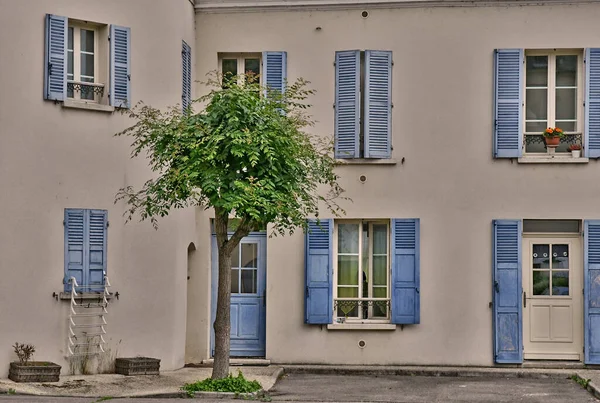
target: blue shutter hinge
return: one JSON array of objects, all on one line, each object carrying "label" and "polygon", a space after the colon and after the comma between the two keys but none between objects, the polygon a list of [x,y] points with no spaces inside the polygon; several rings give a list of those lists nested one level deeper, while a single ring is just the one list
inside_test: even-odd
[{"label": "blue shutter hinge", "polygon": [[394,66],[394,62],[392,59],[391,64],[391,66]]},{"label": "blue shutter hinge", "polygon": [[109,221],[107,221],[106,224],[106,228],[110,227],[109,226]]},{"label": "blue shutter hinge", "polygon": [[306,297],[309,297],[310,291],[309,293],[309,288],[310,287],[306,286]]},{"label": "blue shutter hinge", "polygon": [[64,227],[66,224],[65,220],[62,220],[64,221],[62,222]]}]

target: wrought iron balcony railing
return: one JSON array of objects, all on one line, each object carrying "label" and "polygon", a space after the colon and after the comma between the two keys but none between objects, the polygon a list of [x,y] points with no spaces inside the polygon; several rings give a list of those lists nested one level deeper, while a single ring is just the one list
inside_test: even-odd
[{"label": "wrought iron balcony railing", "polygon": [[334,312],[338,318],[359,319],[385,319],[389,318],[390,303],[390,299],[384,298],[341,298],[334,300]]},{"label": "wrought iron balcony railing", "polygon": [[67,91],[71,93],[79,93],[82,99],[92,99],[96,96],[102,97],[104,95],[104,91],[105,85],[100,83],[95,83],[67,80]]}]

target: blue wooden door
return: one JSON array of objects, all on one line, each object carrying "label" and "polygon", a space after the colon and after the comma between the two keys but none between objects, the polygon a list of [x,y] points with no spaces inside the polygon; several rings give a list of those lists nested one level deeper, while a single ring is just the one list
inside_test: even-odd
[{"label": "blue wooden door", "polygon": [[[240,244],[232,253],[231,286],[231,343],[230,356],[235,357],[265,357],[265,349],[266,273],[266,235],[251,235],[243,239]],[[211,347],[211,355],[214,355],[214,330],[213,325],[216,315],[217,288],[218,274],[218,256],[216,244],[216,238],[213,234],[212,245],[212,260]]]}]

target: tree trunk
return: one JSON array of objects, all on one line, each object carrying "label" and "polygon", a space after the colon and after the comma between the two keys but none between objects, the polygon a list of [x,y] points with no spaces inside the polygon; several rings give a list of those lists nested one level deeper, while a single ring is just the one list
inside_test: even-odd
[{"label": "tree trunk", "polygon": [[214,324],[215,340],[214,362],[213,366],[212,379],[219,379],[227,377],[229,373],[230,341],[230,333],[231,329],[230,320],[231,284],[231,255],[233,251],[243,237],[248,235],[252,227],[252,223],[243,219],[231,239],[228,239],[228,213],[215,209],[215,219],[214,223],[217,240],[218,254],[218,290],[216,316]]},{"label": "tree trunk", "polygon": [[229,248],[220,247],[218,251],[218,291],[216,317],[214,324],[215,338],[215,347],[212,379],[218,379],[227,377],[229,373],[230,341],[230,307],[231,285],[231,252],[227,253]]}]

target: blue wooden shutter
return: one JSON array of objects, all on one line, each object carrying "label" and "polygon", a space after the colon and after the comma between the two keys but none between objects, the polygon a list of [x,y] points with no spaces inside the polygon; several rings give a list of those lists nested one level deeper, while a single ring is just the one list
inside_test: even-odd
[{"label": "blue wooden shutter", "polygon": [[87,265],[86,280],[85,284],[89,286],[87,291],[99,291],[103,290],[104,280],[104,275],[106,271],[107,228],[107,210],[87,210],[88,219],[87,244]]},{"label": "blue wooden shutter", "polygon": [[263,54],[263,85],[264,85],[280,92],[284,92],[285,88],[287,76],[287,52],[264,51]]},{"label": "blue wooden shutter", "polygon": [[360,51],[355,50],[353,51],[340,51],[336,52],[335,61],[335,107],[334,128],[335,138],[334,142],[336,158],[360,158],[360,146],[359,142],[360,130]]},{"label": "blue wooden shutter", "polygon": [[71,288],[69,280],[73,276],[79,285],[83,285],[85,274],[85,247],[86,239],[85,210],[79,209],[65,209],[65,216],[64,220],[65,232],[65,272],[64,276],[65,292],[70,292]]},{"label": "blue wooden shutter", "polygon": [[391,93],[392,85],[392,51],[379,51],[367,50],[365,53],[365,64],[366,68],[365,83],[365,106],[364,110],[365,118],[364,136],[365,140],[365,158],[391,158],[391,121],[392,97]]},{"label": "blue wooden shutter", "polygon": [[494,130],[494,158],[515,158],[522,156],[523,132],[522,117],[523,69],[524,53],[523,49],[497,49],[495,53],[495,75]]},{"label": "blue wooden shutter", "polygon": [[112,106],[124,108],[129,108],[131,105],[131,96],[130,81],[131,77],[130,68],[130,28],[111,25],[110,30],[110,94],[109,99]]},{"label": "blue wooden shutter", "polygon": [[420,324],[420,219],[393,219],[391,229],[391,291],[391,323],[400,324]]},{"label": "blue wooden shutter", "polygon": [[585,112],[584,143],[584,156],[591,158],[600,158],[600,48],[588,48],[585,55],[586,71]]},{"label": "blue wooden shutter", "polygon": [[585,322],[584,327],[585,364],[600,364],[600,220],[586,220],[584,223],[584,318]]},{"label": "blue wooden shutter", "polygon": [[522,223],[517,220],[495,220],[493,224],[493,292],[495,363],[521,363],[523,359],[522,328],[522,308],[521,304],[522,288],[521,265],[521,245]]},{"label": "blue wooden shutter", "polygon": [[66,96],[67,66],[67,61],[68,19],[65,17],[47,14],[45,26],[45,46],[44,69],[44,99],[59,101],[63,101]]},{"label": "blue wooden shutter", "polygon": [[332,280],[333,270],[332,257],[333,228],[334,224],[332,219],[320,220],[318,225],[316,220],[308,220],[308,231],[305,236],[305,278],[306,282],[305,295],[305,323],[312,324],[327,324],[332,323]]},{"label": "blue wooden shutter", "polygon": [[189,45],[184,41],[182,41],[182,107],[184,111],[188,108],[191,102],[191,49]]}]

